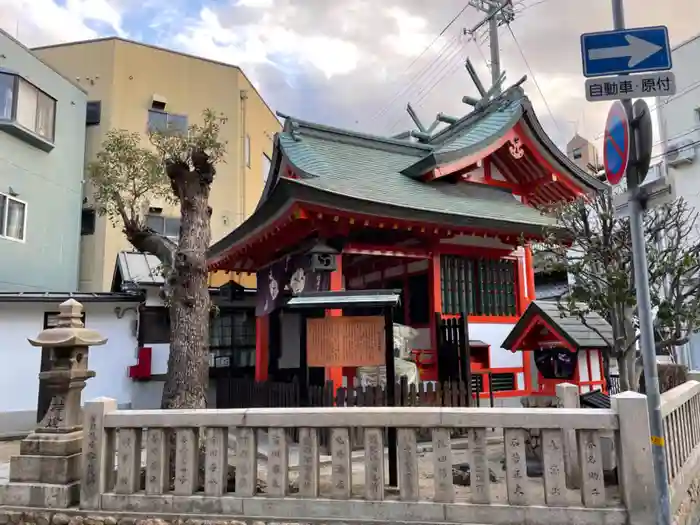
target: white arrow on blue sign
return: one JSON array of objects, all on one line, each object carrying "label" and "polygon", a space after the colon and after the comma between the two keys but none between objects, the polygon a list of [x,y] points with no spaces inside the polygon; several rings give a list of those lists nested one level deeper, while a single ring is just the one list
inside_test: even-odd
[{"label": "white arrow on blue sign", "polygon": [[640,72],[668,70],[672,68],[671,50],[668,37],[668,32],[665,26],[628,29],[581,34],[581,45],[583,73],[587,77],[595,77]]}]

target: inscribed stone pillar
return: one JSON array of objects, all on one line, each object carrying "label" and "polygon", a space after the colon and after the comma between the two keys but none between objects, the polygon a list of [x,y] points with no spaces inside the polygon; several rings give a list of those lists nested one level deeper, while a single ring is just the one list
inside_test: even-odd
[{"label": "inscribed stone pillar", "polygon": [[85,328],[82,322],[83,305],[71,299],[59,305],[58,326],[43,331],[34,339],[29,339],[30,345],[49,349],[51,364],[49,370],[40,373],[39,378],[44,381],[52,397],[49,409],[37,428],[21,443],[19,456],[11,457],[10,474],[10,483],[1,488],[0,504],[33,507],[65,508],[78,502],[80,490],[79,481],[82,441],[81,393],[88,379],[96,374],[88,368],[88,350],[90,346],[105,344],[107,340],[95,331]]}]

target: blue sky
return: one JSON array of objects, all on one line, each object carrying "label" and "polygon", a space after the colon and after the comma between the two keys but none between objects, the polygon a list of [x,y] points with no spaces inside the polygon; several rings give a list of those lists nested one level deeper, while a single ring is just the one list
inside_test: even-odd
[{"label": "blue sky", "polygon": [[[469,55],[486,82],[489,76],[488,43],[478,34],[475,42],[462,34],[465,27],[472,27],[481,17],[474,8],[468,8],[426,52],[422,51],[463,7],[467,0],[221,0],[0,0],[0,26],[30,47],[115,34],[241,66],[274,109],[303,118],[375,132],[396,133],[411,126],[403,108],[410,100],[424,120],[431,121],[438,111],[460,116],[468,110],[461,102],[462,95],[476,93],[463,67],[463,60]],[[526,89],[547,132],[562,146],[575,131],[594,139],[602,130],[608,105],[585,102],[578,45],[580,33],[610,28],[610,0],[514,0],[517,15],[510,29],[503,27],[499,33],[502,62],[510,82],[528,74]],[[698,31],[697,19],[683,14],[697,11],[697,0],[627,0],[627,22],[629,26],[668,24],[673,42],[680,42]]]}]

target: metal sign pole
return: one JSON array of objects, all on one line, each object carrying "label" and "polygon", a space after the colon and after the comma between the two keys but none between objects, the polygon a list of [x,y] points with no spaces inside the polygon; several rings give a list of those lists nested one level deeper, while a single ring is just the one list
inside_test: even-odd
[{"label": "metal sign pole", "polygon": [[[656,488],[659,499],[657,522],[661,525],[671,525],[669,490],[665,454],[665,442],[662,416],[660,406],[661,399],[659,387],[648,275],[648,268],[643,223],[643,207],[639,195],[638,159],[634,129],[636,125],[632,124],[630,135],[630,160],[627,173],[628,190],[632,196],[630,203],[630,223],[632,250],[641,338],[640,339],[645,380]],[[623,0],[612,0],[614,29],[625,29]],[[630,99],[622,100],[631,123],[635,122]]]}]

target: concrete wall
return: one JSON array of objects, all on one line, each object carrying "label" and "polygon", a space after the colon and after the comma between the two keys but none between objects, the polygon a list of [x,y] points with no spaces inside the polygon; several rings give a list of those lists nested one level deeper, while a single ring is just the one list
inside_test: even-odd
[{"label": "concrete wall", "polygon": [[[117,39],[106,39],[81,43],[53,46],[36,50],[39,55],[71,78],[78,78],[89,94],[90,100],[102,100],[102,122],[88,133],[88,158],[93,159],[108,129],[117,128],[145,134],[147,127],[148,113],[154,93],[167,101],[165,111],[187,116],[189,123],[200,122],[203,110],[210,108],[224,114],[229,119],[221,128],[221,139],[227,142],[227,157],[218,167],[210,199],[213,212],[211,222],[213,243],[226,235],[254,210],[263,189],[263,153],[272,154],[272,136],[282,128],[278,119],[238,68],[149,46]],[[111,226],[104,218],[99,218],[95,234],[84,238],[81,260],[80,287],[86,291],[103,291],[109,289],[117,253],[130,248],[120,230]],[[162,207],[164,216],[179,216],[179,208],[153,202],[153,206]],[[250,137],[250,166],[244,159],[246,136]],[[254,277],[250,276],[241,283],[254,287]],[[230,276],[223,276],[213,286],[229,281]],[[245,101],[240,98],[243,91],[248,96]]]},{"label": "concrete wall", "polygon": [[40,60],[27,49],[3,32],[0,32],[0,68],[14,72],[56,100],[55,119],[55,136],[52,149],[45,151],[21,138],[9,134],[6,128],[0,129],[0,193],[7,194],[14,192],[19,200],[26,203],[25,241],[18,241],[0,236],[0,252],[2,256],[0,267],[0,289],[7,291],[71,291],[77,290],[83,170],[85,151],[85,126],[86,94]]}]

